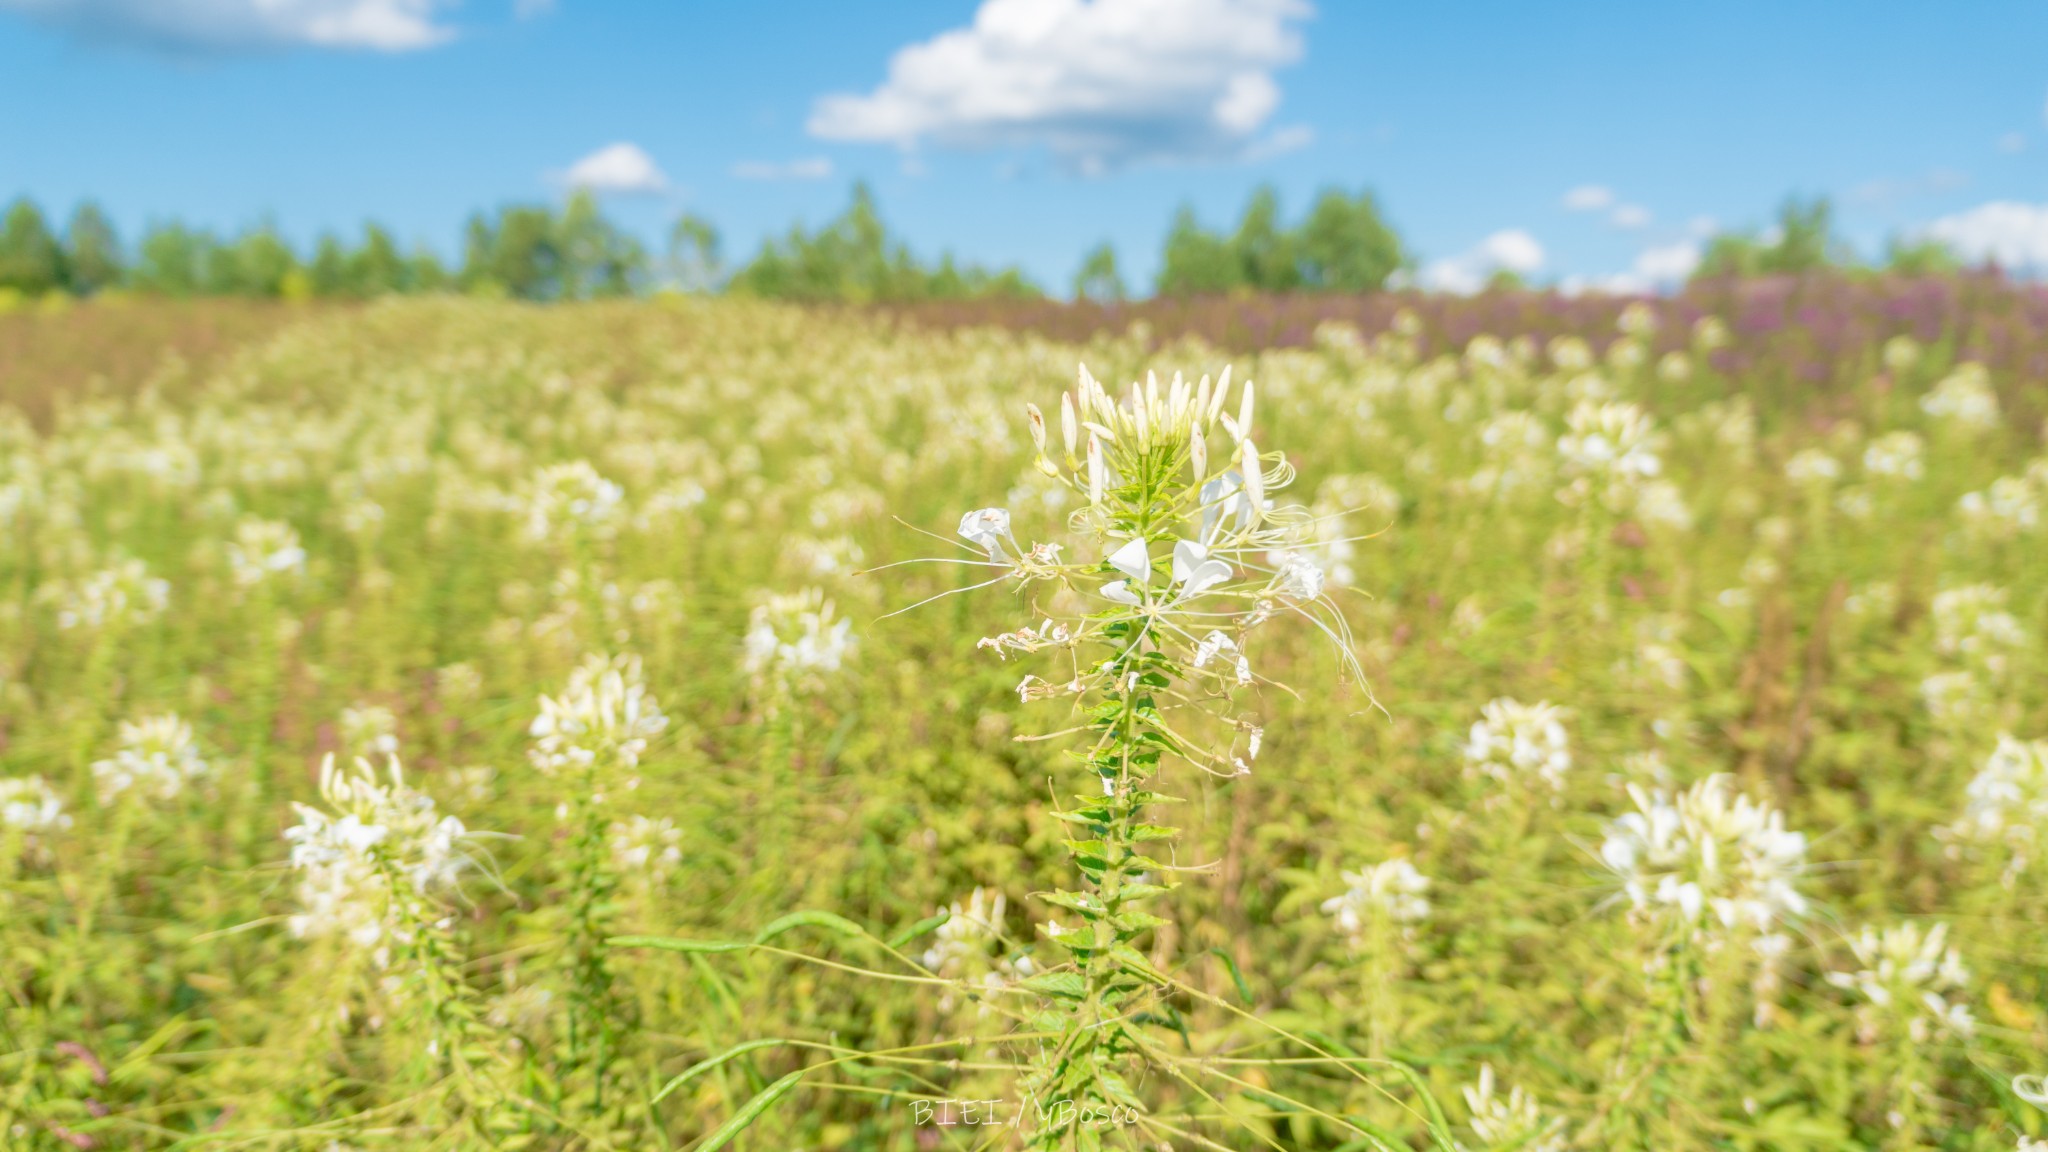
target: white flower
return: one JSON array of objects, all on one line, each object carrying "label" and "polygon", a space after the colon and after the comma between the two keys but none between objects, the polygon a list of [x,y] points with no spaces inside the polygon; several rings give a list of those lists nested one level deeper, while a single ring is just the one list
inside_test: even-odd
[{"label": "white flower", "polygon": [[1806,448],[1787,460],[1785,471],[1788,480],[1797,485],[1830,484],[1841,476],[1841,464],[1830,454],[1820,448]]},{"label": "white flower", "polygon": [[295,530],[287,523],[250,518],[237,524],[234,538],[227,549],[231,573],[237,585],[247,588],[264,582],[275,576],[296,576],[304,573],[307,555]]},{"label": "white flower", "polygon": [[71,827],[72,821],[59,798],[42,776],[0,778],[0,824],[24,833],[24,850],[31,859],[47,856],[46,836]]},{"label": "white flower", "polygon": [[857,640],[851,633],[851,621],[836,616],[833,603],[814,587],[794,595],[774,595],[753,610],[744,643],[744,669],[758,678],[770,676],[790,687],[815,688],[830,674],[836,674],[857,649]]},{"label": "white flower", "polygon": [[102,804],[111,804],[116,797],[131,790],[163,801],[175,798],[187,784],[208,772],[190,726],[173,713],[120,724],[118,732],[119,747],[113,756],[91,764]]},{"label": "white flower", "polygon": [[612,857],[616,870],[652,888],[665,881],[681,863],[681,832],[672,819],[635,815],[624,821],[613,823],[609,830]]},{"label": "white flower", "polygon": [[635,767],[649,740],[666,728],[667,719],[643,682],[639,657],[627,655],[610,658],[592,654],[574,671],[560,696],[539,698],[540,711],[528,729],[536,743],[530,755],[536,766],[548,774],[567,768],[588,768],[605,759],[626,770]]},{"label": "white flower", "polygon": [[1562,722],[1568,712],[1545,701],[1529,705],[1507,698],[1498,698],[1484,706],[1481,719],[1472,724],[1463,754],[1469,768],[1508,784],[1538,778],[1554,791],[1562,788],[1565,774],[1571,766],[1569,739]]},{"label": "white flower", "polygon": [[1931,416],[1965,430],[1980,431],[1997,427],[2000,421],[2000,405],[1996,394],[1991,387],[1987,370],[1978,362],[1967,362],[1959,365],[1920,400],[1921,409]]},{"label": "white flower", "polygon": [[1851,992],[1865,1002],[1867,1014],[1886,1012],[1905,1016],[1911,1037],[1917,1041],[1926,1039],[1930,1028],[1942,1034],[1968,1038],[1974,1028],[1974,1019],[1966,1006],[1949,998],[1967,987],[1970,977],[1957,949],[1946,944],[1947,924],[1937,924],[1924,933],[1910,921],[1881,931],[1868,926],[1848,942],[1862,969],[1856,972],[1828,972],[1827,982]]},{"label": "white flower", "polygon": [[1866,446],[1863,461],[1866,474],[1905,480],[1919,480],[1924,474],[1924,447],[1922,439],[1916,434],[1909,431],[1894,431],[1878,438]]},{"label": "white flower", "polygon": [[1011,531],[1010,515],[1007,509],[991,507],[969,512],[962,517],[958,530],[959,535],[985,550],[992,562],[1007,558],[1002,543],[1008,539],[1014,547]]},{"label": "white flower", "polygon": [[155,620],[161,615],[168,601],[169,582],[150,576],[147,567],[140,560],[128,559],[86,577],[74,585],[54,584],[40,591],[38,596],[57,603],[57,624],[62,629],[97,628],[116,623],[142,624]]},{"label": "white flower", "polygon": [[1332,916],[1338,930],[1355,940],[1362,935],[1373,918],[1382,917],[1394,924],[1412,924],[1428,918],[1431,908],[1424,895],[1431,882],[1419,873],[1406,858],[1395,858],[1354,871],[1342,872],[1342,878],[1348,886],[1346,892],[1323,902],[1321,910]]},{"label": "white flower", "polygon": [[2042,524],[2040,503],[2030,478],[2009,476],[1995,479],[1985,491],[1967,493],[1958,500],[1958,513],[1972,529],[1988,535],[2008,537],[2035,530]]},{"label": "white flower", "polygon": [[1504,1098],[1496,1094],[1496,1080],[1490,1064],[1483,1064],[1477,1084],[1463,1088],[1463,1095],[1470,1113],[1470,1126],[1484,1149],[1515,1150],[1519,1152],[1563,1152],[1566,1146],[1563,1118],[1544,1118],[1535,1100],[1518,1086]]},{"label": "white flower", "polygon": [[1000,938],[1007,902],[1002,893],[977,887],[970,894],[964,905],[959,900],[940,910],[949,917],[934,932],[934,944],[923,954],[923,964],[928,969],[943,976],[954,977],[964,975],[973,964],[985,961],[991,947]]},{"label": "white flower", "polygon": [[1237,684],[1249,684],[1253,678],[1247,659],[1232,639],[1220,631],[1213,630],[1198,641],[1192,662],[1194,668],[1202,669],[1220,657],[1224,658],[1226,665],[1232,666]]},{"label": "white flower", "polygon": [[1620,880],[1636,912],[1651,917],[1673,913],[1691,931],[1707,930],[1706,912],[1722,928],[1741,928],[1759,933],[1803,915],[1808,905],[1795,885],[1805,865],[1806,837],[1786,830],[1782,813],[1746,796],[1730,794],[1731,777],[1714,774],[1677,796],[1629,784],[1628,791],[1637,809],[1610,822],[1599,856]]},{"label": "white flower", "polygon": [[1629,482],[1657,476],[1662,468],[1655,447],[1654,427],[1646,414],[1634,403],[1584,401],[1574,407],[1567,419],[1568,432],[1558,439],[1558,451],[1569,472]]},{"label": "white flower", "polygon": [[1961,838],[1982,841],[2001,841],[2022,852],[2034,845],[2048,828],[2048,740],[2022,741],[2001,733],[1994,751],[1966,789],[1966,810],[1951,831]]},{"label": "white flower", "polygon": [[339,720],[339,727],[342,744],[350,753],[360,756],[390,756],[398,753],[397,721],[390,709],[380,705],[360,704],[343,710]]},{"label": "white flower", "polygon": [[2007,596],[2005,590],[1989,584],[1974,584],[1945,590],[1934,597],[1931,608],[1937,650],[1945,655],[1960,657],[1977,662],[1995,674],[2003,673],[2008,655],[2026,645],[2027,636],[2018,619],[2006,610]]},{"label": "white flower", "polygon": [[525,502],[526,538],[537,543],[552,541],[562,532],[585,531],[601,536],[614,532],[622,517],[624,492],[621,486],[601,476],[588,461],[581,460],[544,467],[533,480]]}]

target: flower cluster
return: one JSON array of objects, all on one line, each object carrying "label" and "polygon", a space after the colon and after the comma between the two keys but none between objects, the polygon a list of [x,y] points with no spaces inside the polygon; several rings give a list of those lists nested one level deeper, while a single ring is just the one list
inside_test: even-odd
[{"label": "flower cluster", "polygon": [[602,761],[628,770],[637,766],[649,740],[664,730],[668,721],[657,700],[646,689],[638,656],[608,657],[593,654],[574,670],[560,695],[540,697],[538,714],[528,729],[535,742],[529,756],[543,774],[588,769]]},{"label": "flower cluster", "polygon": [[525,535],[530,542],[547,543],[567,533],[585,533],[599,538],[614,533],[624,516],[624,490],[620,485],[601,476],[587,460],[545,466],[533,480],[523,505]]},{"label": "flower cluster", "polygon": [[24,855],[32,859],[46,858],[48,854],[47,836],[72,826],[71,816],[64,811],[62,802],[42,776],[0,778],[0,827],[12,829],[21,836]]},{"label": "flower cluster", "polygon": [[2025,855],[2048,830],[2048,740],[2022,741],[2001,733],[1996,748],[1966,789],[1966,811],[1950,830],[1957,838],[1982,842],[2002,842],[2017,854],[2016,870],[2024,867]]},{"label": "flower cluster", "polygon": [[1924,933],[1914,923],[1903,923],[1881,931],[1868,926],[1848,943],[1862,968],[1855,972],[1829,972],[1827,982],[1854,994],[1863,1005],[1866,1037],[1880,1029],[1879,1018],[1886,1014],[1903,1015],[1910,1039],[1922,1043],[1932,1034],[1967,1038],[1974,1031],[1974,1019],[1968,1007],[1953,997],[1967,987],[1970,977],[1957,949],[1947,944],[1948,925],[1938,923]]},{"label": "flower cluster", "polygon": [[1783,813],[1732,790],[1731,777],[1714,774],[1680,794],[1628,786],[1637,809],[1610,822],[1599,857],[1620,880],[1637,914],[1664,921],[1690,935],[1711,933],[1714,927],[1767,933],[1775,924],[1799,918],[1808,906],[1795,885],[1806,863],[1806,837],[1785,828]]},{"label": "flower cluster", "polygon": [[634,815],[626,820],[613,823],[609,828],[612,863],[618,873],[651,888],[657,887],[666,881],[682,863],[681,832],[672,819]]},{"label": "flower cluster", "polygon": [[96,629],[119,624],[144,624],[159,618],[167,604],[170,585],[165,579],[151,576],[144,562],[129,558],[73,583],[54,583],[39,591],[39,596],[54,603],[60,629]]},{"label": "flower cluster", "polygon": [[307,554],[296,531],[288,523],[251,518],[237,524],[234,536],[226,549],[233,581],[242,588],[252,588],[278,577],[302,575],[305,569]]},{"label": "flower cluster", "polygon": [[2000,406],[1996,392],[1991,387],[1988,372],[1981,363],[1966,362],[1957,366],[1920,400],[1920,406],[1929,416],[1966,430],[1981,431],[1996,428],[2000,421]]},{"label": "flower cluster", "polygon": [[2026,645],[2027,635],[2019,621],[2007,608],[2007,591],[1989,584],[1975,584],[1946,589],[1935,596],[1931,607],[1936,649],[1944,655],[1959,658],[1996,675],[2004,672],[2010,654]]},{"label": "flower cluster", "polygon": [[1462,1091],[1469,1112],[1472,1131],[1481,1142],[1480,1149],[1525,1152],[1562,1152],[1567,1146],[1562,1118],[1544,1117],[1535,1099],[1518,1086],[1503,1097],[1497,1093],[1495,1076],[1491,1064],[1483,1064],[1476,1084],[1464,1087]]},{"label": "flower cluster", "polygon": [[820,589],[810,588],[796,594],[775,594],[754,608],[744,640],[743,668],[758,680],[771,679],[785,688],[814,689],[839,672],[859,647],[850,619],[838,616],[833,602]]},{"label": "flower cluster", "polygon": [[191,726],[175,714],[166,714],[120,724],[116,754],[91,764],[101,804],[108,804],[129,791],[166,802],[178,796],[186,786],[206,774],[209,768],[202,757]]},{"label": "flower cluster", "polygon": [[1574,502],[1592,495],[1614,512],[1628,512],[1633,506],[1642,487],[1661,473],[1662,465],[1658,450],[1659,439],[1648,415],[1633,403],[1589,399],[1581,400],[1567,416],[1567,432],[1557,440],[1557,450],[1567,475],[1574,479],[1561,495]]},{"label": "flower cluster", "polygon": [[414,923],[406,900],[450,891],[473,863],[470,833],[456,816],[439,814],[432,799],[406,785],[398,762],[389,762],[387,778],[381,779],[366,761],[358,760],[352,770],[337,770],[331,755],[322,765],[321,792],[325,808],[294,804],[301,822],[286,831],[291,867],[300,873],[300,910],[287,921],[293,935],[303,938],[339,937],[370,953],[380,966],[388,960],[387,941],[404,938]]},{"label": "flower cluster", "polygon": [[1572,762],[1568,737],[1562,722],[1568,714],[1563,708],[1541,701],[1530,706],[1508,698],[1497,698],[1484,706],[1481,719],[1472,724],[1463,753],[1468,769],[1507,784],[1520,784],[1539,779],[1553,791],[1560,790]]},{"label": "flower cluster", "polygon": [[1348,890],[1323,902],[1322,910],[1331,916],[1338,930],[1353,941],[1358,940],[1375,920],[1402,926],[1416,924],[1430,916],[1431,905],[1424,895],[1430,887],[1430,880],[1418,872],[1406,858],[1393,858],[1361,869],[1341,873]]},{"label": "flower cluster", "polygon": [[1888,433],[1874,440],[1866,446],[1863,457],[1865,475],[1895,480],[1916,481],[1924,477],[1924,441],[1914,432],[1901,430]]}]

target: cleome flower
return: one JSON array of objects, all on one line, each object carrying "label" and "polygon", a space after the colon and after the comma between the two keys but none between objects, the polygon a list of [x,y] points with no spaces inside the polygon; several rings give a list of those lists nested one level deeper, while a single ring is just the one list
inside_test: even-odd
[{"label": "cleome flower", "polygon": [[1348,886],[1346,892],[1322,902],[1321,909],[1331,916],[1337,929],[1353,941],[1358,940],[1376,918],[1399,926],[1417,923],[1429,917],[1431,907],[1425,896],[1431,881],[1419,873],[1406,858],[1394,858],[1361,869],[1342,873],[1342,878]]},{"label": "cleome flower", "polygon": [[619,873],[651,887],[659,886],[672,875],[681,863],[681,832],[672,819],[636,815],[610,825],[609,833],[612,861]]},{"label": "cleome flower", "polygon": [[639,657],[590,655],[573,672],[559,696],[539,698],[539,713],[528,728],[535,743],[529,754],[536,767],[549,776],[561,770],[586,770],[604,760],[624,769],[635,768],[649,740],[665,729],[668,720],[644,684]]},{"label": "cleome flower", "polygon": [[201,756],[191,726],[173,713],[119,724],[117,749],[113,756],[91,763],[100,801],[104,805],[131,791],[164,801],[174,799],[190,783],[207,774],[208,766]]},{"label": "cleome flower", "polygon": [[1568,473],[1610,484],[1630,484],[1657,476],[1661,470],[1653,423],[1640,407],[1632,403],[1581,400],[1567,416],[1567,432],[1557,440],[1557,452]]},{"label": "cleome flower", "polygon": [[601,537],[614,533],[624,516],[622,487],[600,475],[587,460],[545,466],[532,480],[523,505],[525,535],[530,542],[543,543],[559,540],[579,532]]},{"label": "cleome flower", "polygon": [[851,632],[851,620],[837,616],[834,604],[819,588],[809,588],[797,594],[774,594],[753,609],[744,642],[743,668],[757,679],[771,679],[788,688],[815,689],[828,677],[839,672],[857,650],[858,642]]},{"label": "cleome flower", "polygon": [[2048,740],[2022,741],[2001,733],[1994,751],[1966,789],[1966,810],[1949,831],[1958,840],[2003,843],[2020,856],[2014,867],[2024,867],[2025,856],[2048,829]]},{"label": "cleome flower", "polygon": [[1543,1116],[1535,1099],[1518,1086],[1504,1097],[1497,1094],[1495,1076],[1490,1064],[1482,1064],[1477,1083],[1463,1088],[1462,1092],[1470,1115],[1469,1123],[1483,1150],[1517,1150],[1521,1152],[1563,1152],[1566,1146],[1563,1118]]},{"label": "cleome flower", "polygon": [[1924,474],[1924,443],[1918,435],[1909,431],[1895,431],[1879,437],[1866,446],[1863,459],[1864,470],[1867,475],[1907,481],[1920,480]]},{"label": "cleome flower", "polygon": [[1930,416],[1959,429],[1978,431],[1996,428],[2000,421],[2000,406],[1996,392],[1991,387],[1987,370],[1980,362],[1964,362],[1939,381],[1920,401],[1920,408]]},{"label": "cleome flower", "polygon": [[296,531],[287,523],[249,518],[237,524],[233,540],[226,546],[229,565],[234,582],[240,587],[251,588],[279,577],[303,575],[307,554]]},{"label": "cleome flower", "polygon": [[0,828],[20,837],[21,850],[27,859],[39,860],[48,858],[48,836],[71,827],[72,817],[64,811],[62,802],[42,776],[23,777],[0,778]]},{"label": "cleome flower", "polygon": [[2004,672],[2009,654],[2027,645],[2027,634],[2019,621],[2007,608],[2007,591],[1990,584],[1974,584],[1947,589],[1935,595],[1931,607],[1936,649],[1942,654],[1978,664],[1995,674]]},{"label": "cleome flower", "polygon": [[1509,784],[1539,779],[1553,791],[1560,790],[1572,762],[1568,737],[1562,722],[1569,715],[1564,708],[1541,701],[1529,706],[1503,696],[1484,705],[1481,718],[1472,725],[1463,755],[1470,770]]},{"label": "cleome flower", "polygon": [[301,875],[299,890],[300,911],[288,918],[288,929],[299,938],[340,938],[369,953],[380,968],[388,962],[388,943],[402,939],[417,920],[417,899],[450,892],[474,862],[470,853],[471,835],[457,817],[439,814],[432,799],[406,786],[398,761],[389,761],[387,778],[381,779],[367,761],[358,759],[351,771],[337,771],[331,754],[321,765],[322,807],[294,804],[301,821],[283,834],[291,845],[290,866]]},{"label": "cleome flower", "polygon": [[1803,915],[1808,904],[1795,885],[1807,860],[1805,836],[1785,830],[1783,813],[1745,796],[1731,794],[1731,777],[1716,774],[1675,795],[1630,784],[1628,791],[1637,809],[1610,822],[1599,857],[1621,881],[1635,913],[1692,934],[1711,933],[1716,927],[1760,933]]},{"label": "cleome flower", "polygon": [[160,617],[167,604],[170,585],[165,579],[152,577],[143,561],[128,558],[73,583],[53,583],[39,590],[38,597],[55,605],[57,622],[60,629],[95,629],[120,624],[145,624]]},{"label": "cleome flower", "polygon": [[1881,1016],[1903,1017],[1910,1037],[1919,1043],[1933,1034],[1966,1038],[1974,1031],[1974,1019],[1966,1005],[1951,999],[1968,986],[1970,975],[1957,949],[1947,944],[1948,925],[1938,923],[1924,932],[1910,921],[1882,930],[1867,926],[1848,942],[1862,970],[1854,972],[1829,972],[1827,982],[1852,993],[1860,1001],[1866,1039],[1878,1034]]}]

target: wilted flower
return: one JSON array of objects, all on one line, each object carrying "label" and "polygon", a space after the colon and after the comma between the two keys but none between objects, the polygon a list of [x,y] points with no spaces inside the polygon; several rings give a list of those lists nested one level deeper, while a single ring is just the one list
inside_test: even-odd
[{"label": "wilted flower", "polygon": [[539,698],[540,711],[528,729],[535,742],[530,754],[535,766],[548,775],[566,769],[586,769],[604,760],[627,770],[636,766],[649,740],[664,729],[668,720],[644,684],[639,657],[590,655],[573,672],[559,696]]},{"label": "wilted flower", "polygon": [[1462,1092],[1470,1114],[1470,1127],[1486,1152],[1562,1152],[1566,1147],[1563,1118],[1543,1116],[1535,1099],[1517,1086],[1504,1097],[1497,1095],[1495,1076],[1490,1064],[1483,1064],[1476,1084],[1463,1088]]},{"label": "wilted flower", "polygon": [[1678,795],[1629,784],[1628,791],[1638,810],[1611,821],[1599,855],[1620,880],[1635,911],[1651,918],[1670,918],[1688,934],[1710,929],[1709,913],[1719,926],[1763,933],[1804,913],[1807,903],[1795,885],[1807,858],[1805,836],[1785,830],[1783,813],[1743,795],[1731,795],[1731,777],[1714,774]]},{"label": "wilted flower", "polygon": [[1421,875],[1406,858],[1393,858],[1358,870],[1342,872],[1342,878],[1349,888],[1342,894],[1325,900],[1321,907],[1325,913],[1331,915],[1338,930],[1356,941],[1376,917],[1397,925],[1408,925],[1427,919],[1432,907],[1424,896],[1430,885],[1429,879]]},{"label": "wilted flower", "polygon": [[91,764],[101,803],[110,804],[120,795],[131,790],[158,800],[172,800],[191,782],[207,773],[208,767],[201,756],[191,726],[173,713],[120,724],[118,732],[119,747],[113,756]]},{"label": "wilted flower", "polygon": [[1925,932],[1909,921],[1881,931],[1869,926],[1848,942],[1862,969],[1856,972],[1829,972],[1827,982],[1851,992],[1863,1001],[1864,1029],[1867,1038],[1877,1034],[1881,1016],[1904,1017],[1909,1036],[1917,1043],[1928,1039],[1930,1032],[1966,1038],[1974,1031],[1974,1020],[1967,1006],[1950,998],[1967,987],[1970,977],[1957,949],[1946,944],[1948,925],[1938,923]]},{"label": "wilted flower", "polygon": [[1553,791],[1561,789],[1571,762],[1569,739],[1563,724],[1567,710],[1542,700],[1530,706],[1503,696],[1484,705],[1481,718],[1472,725],[1463,752],[1469,771],[1477,771],[1504,783],[1517,784],[1539,779]]}]

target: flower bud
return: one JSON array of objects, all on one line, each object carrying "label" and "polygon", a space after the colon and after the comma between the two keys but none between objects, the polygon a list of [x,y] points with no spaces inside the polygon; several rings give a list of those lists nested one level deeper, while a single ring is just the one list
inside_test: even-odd
[{"label": "flower bud", "polygon": [[1038,451],[1042,456],[1046,445],[1046,435],[1045,420],[1041,412],[1035,404],[1027,403],[1026,407],[1029,423],[1031,437]]},{"label": "flower bud", "polygon": [[1208,460],[1205,433],[1198,425],[1190,428],[1189,450],[1193,471],[1193,481],[1198,487],[1206,478]]},{"label": "flower bud", "polygon": [[1072,393],[1063,393],[1061,407],[1061,424],[1067,462],[1071,468],[1077,466],[1078,424]]}]

